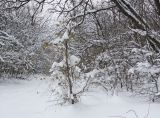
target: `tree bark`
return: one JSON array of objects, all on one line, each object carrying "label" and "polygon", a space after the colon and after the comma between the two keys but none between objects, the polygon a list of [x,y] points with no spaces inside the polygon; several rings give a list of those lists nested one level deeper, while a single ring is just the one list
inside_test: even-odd
[{"label": "tree bark", "polygon": [[68,59],[68,41],[65,41],[65,54],[66,68],[67,79],[68,81],[69,91],[70,97],[69,95],[71,102],[71,104],[74,104],[75,103],[74,100],[72,86],[72,82],[70,76],[70,69],[68,61],[69,57]]}]

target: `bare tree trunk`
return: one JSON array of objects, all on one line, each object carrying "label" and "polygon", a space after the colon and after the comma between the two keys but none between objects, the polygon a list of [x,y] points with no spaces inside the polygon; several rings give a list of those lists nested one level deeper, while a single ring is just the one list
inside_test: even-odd
[{"label": "bare tree trunk", "polygon": [[72,82],[70,76],[70,69],[68,61],[69,57],[68,59],[68,41],[65,41],[65,54],[66,68],[67,79],[68,81],[69,91],[71,103],[72,104],[76,103],[74,101],[72,86]]}]

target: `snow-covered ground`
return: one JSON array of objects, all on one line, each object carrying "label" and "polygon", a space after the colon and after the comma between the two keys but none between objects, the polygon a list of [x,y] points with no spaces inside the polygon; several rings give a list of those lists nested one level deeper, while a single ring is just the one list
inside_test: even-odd
[{"label": "snow-covered ground", "polygon": [[52,101],[54,97],[49,91],[50,88],[52,84],[50,84],[50,80],[41,80],[37,79],[35,80],[28,81],[20,80],[1,80],[0,83],[0,118],[108,118],[113,117],[117,118],[118,117],[123,116],[123,118],[136,118],[134,111],[138,115],[137,118],[160,118],[160,103],[152,103],[150,104],[141,98],[141,99],[135,98],[137,97],[117,96],[109,96],[101,91],[97,92],[90,92],[82,96],[80,103],[79,103],[75,105],[64,105],[66,106],[55,105],[53,101]]}]

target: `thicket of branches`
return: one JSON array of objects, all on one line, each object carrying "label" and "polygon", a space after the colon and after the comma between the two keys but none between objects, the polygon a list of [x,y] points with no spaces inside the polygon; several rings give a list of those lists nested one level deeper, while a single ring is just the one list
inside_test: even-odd
[{"label": "thicket of branches", "polygon": [[[26,70],[33,72],[33,69],[44,68],[43,63],[49,61],[47,64],[49,65],[54,61],[51,71],[54,79],[57,81],[57,85],[61,88],[62,92],[57,86],[59,93],[64,94],[63,98],[72,102],[70,103],[75,103],[79,94],[89,89],[89,86],[95,87],[100,86],[106,90],[115,92],[121,89],[141,94],[149,95],[153,98],[159,95],[160,55],[159,56],[160,46],[160,0],[96,0],[31,0],[0,0],[0,7],[6,12],[0,12],[1,23],[0,26],[0,41],[1,51],[0,60],[2,67],[9,68],[9,71],[17,69],[10,69],[16,67],[22,67],[13,64],[23,65],[22,68]],[[19,61],[13,63],[7,66],[8,63],[2,54],[7,54],[5,51],[11,50],[15,52],[20,53],[29,49],[35,46],[31,46],[34,42],[36,43],[35,39],[42,40],[47,37],[40,38],[43,33],[43,27],[41,27],[42,22],[39,23],[36,19],[38,14],[46,4],[52,5],[48,8],[51,13],[55,13],[59,15],[60,22],[56,27],[53,34],[55,38],[51,43],[48,38],[43,46],[37,51],[33,51],[34,53],[38,52],[38,56],[32,56],[30,54],[23,53],[24,56],[20,55],[20,59],[16,59],[12,54],[13,60]],[[43,56],[48,59],[39,59],[47,46],[49,52],[53,50],[53,53]],[[27,9],[27,5],[31,6],[31,2],[33,6],[30,11]],[[78,59],[78,63],[72,65],[71,62],[73,62]],[[34,63],[30,64],[32,59],[37,61]],[[3,39],[8,39],[9,42],[4,42]],[[18,18],[22,23],[17,22]],[[23,32],[19,34],[17,30]],[[11,25],[13,21],[15,25]],[[13,39],[11,43],[9,39]],[[28,44],[30,40],[32,44]],[[27,30],[23,35],[26,28]],[[0,70],[4,72],[4,69]],[[28,15],[26,19],[26,14]],[[24,70],[18,68],[22,71]],[[10,49],[11,47],[15,48]]]},{"label": "thicket of branches", "polygon": [[[81,57],[81,62],[79,66],[86,77],[86,81],[87,85],[102,86],[105,90],[118,91],[121,89],[134,92],[140,94],[152,96],[152,98],[159,95],[159,77],[160,71],[159,66],[160,31],[160,27],[159,4],[160,2],[156,0],[112,0],[108,1],[102,0],[103,1],[81,0],[78,1],[74,0],[65,0],[52,4],[55,6],[50,10],[53,12],[58,12],[60,18],[64,18],[64,26],[61,31],[62,35],[69,28],[70,32],[74,32],[74,37],[77,42],[69,47],[75,50],[70,52],[73,53]],[[89,84],[87,78],[90,78]]]},{"label": "thicket of branches", "polygon": [[[49,55],[53,55],[50,50],[52,50],[47,48],[46,42],[51,39],[50,35],[51,31],[50,27],[47,26],[48,21],[40,14],[40,10],[38,9],[36,3],[35,5],[27,4],[29,2],[25,1],[13,1],[3,0],[1,1],[0,2],[0,76],[7,75],[12,76],[10,77],[17,76],[26,74],[39,73],[49,73],[50,65],[52,62],[52,56],[48,57]],[[24,6],[25,2],[27,2],[26,5],[25,4]]]}]

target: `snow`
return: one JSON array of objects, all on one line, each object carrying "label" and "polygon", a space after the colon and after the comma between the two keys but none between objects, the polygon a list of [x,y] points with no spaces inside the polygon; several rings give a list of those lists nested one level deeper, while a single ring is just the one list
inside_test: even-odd
[{"label": "snow", "polygon": [[76,57],[78,56],[72,55],[69,57],[69,65],[72,66],[73,66],[79,63],[80,62],[80,58]]},{"label": "snow", "polygon": [[135,70],[139,72],[143,72],[141,73],[145,72],[143,73],[149,73],[153,75],[160,72],[160,68],[154,65],[152,66],[149,62],[145,61],[147,62],[138,62],[136,65],[136,67],[133,67],[129,69],[128,73],[134,73]]},{"label": "snow", "polygon": [[137,71],[138,70],[139,71],[146,72],[150,72],[152,74],[159,73],[160,72],[160,68],[159,68],[155,66],[151,66],[148,62],[144,62],[144,63],[139,62],[138,65]]},{"label": "snow", "polygon": [[160,106],[160,104],[156,103],[150,103],[150,104],[147,102],[142,98],[133,97],[129,97],[129,95],[110,96],[103,92],[98,90],[99,91],[91,91],[87,93],[81,98],[80,103],[78,103],[74,105],[66,105],[62,106],[58,105],[55,105],[53,99],[54,97],[49,91],[53,84],[50,83],[54,83],[49,79],[51,78],[45,79],[43,79],[44,78],[40,76],[36,78],[38,79],[28,81],[22,80],[0,80],[0,117],[3,118],[106,118],[115,116],[122,116],[128,118],[134,118],[136,117],[133,112],[134,110],[139,118],[144,118],[147,114],[149,108],[149,114],[147,118],[159,118],[160,114],[159,110]]},{"label": "snow", "polygon": [[53,62],[52,66],[50,70],[51,73],[55,68],[59,67],[63,67],[65,63],[63,62],[65,61],[62,61],[58,63],[57,62]]},{"label": "snow", "polygon": [[154,95],[159,96],[160,96],[160,92],[159,92]]},{"label": "snow", "polygon": [[[56,69],[57,71],[57,68],[62,67],[63,67],[67,64],[65,64],[65,60],[62,60],[62,61],[58,63],[59,62],[53,62],[52,66],[50,70],[50,72],[52,72]],[[80,58],[76,57],[78,56],[72,55],[69,57],[69,64],[70,66],[74,66],[80,62]],[[80,71],[80,68],[77,67],[76,70],[79,71]]]},{"label": "snow", "polygon": [[75,71],[80,73],[81,71],[81,70],[77,65],[75,68]]},{"label": "snow", "polygon": [[131,29],[132,31],[137,33],[141,35],[142,36],[146,36],[147,34],[147,32],[139,29]]},{"label": "snow", "polygon": [[63,39],[58,37],[59,38],[54,39],[56,40],[51,41],[51,44],[60,44],[58,43],[63,42]]},{"label": "snow", "polygon": [[135,69],[134,68],[130,68],[128,71],[129,74],[133,74]]},{"label": "snow", "polygon": [[2,42],[0,42],[0,45],[4,46],[5,44]]},{"label": "snow", "polygon": [[0,54],[0,61],[4,62],[4,60]]},{"label": "snow", "polygon": [[70,39],[69,38],[68,30],[67,29],[61,38],[59,37],[50,42],[51,44],[58,45],[56,44],[62,43],[66,40]]},{"label": "snow", "polygon": [[86,77],[91,77],[91,78],[95,77],[96,74],[100,72],[101,71],[97,69],[93,69],[93,70],[87,73],[86,72]]},{"label": "snow", "polygon": [[65,40],[69,39],[68,29],[67,31],[66,29],[66,31],[63,35],[62,39]]}]

